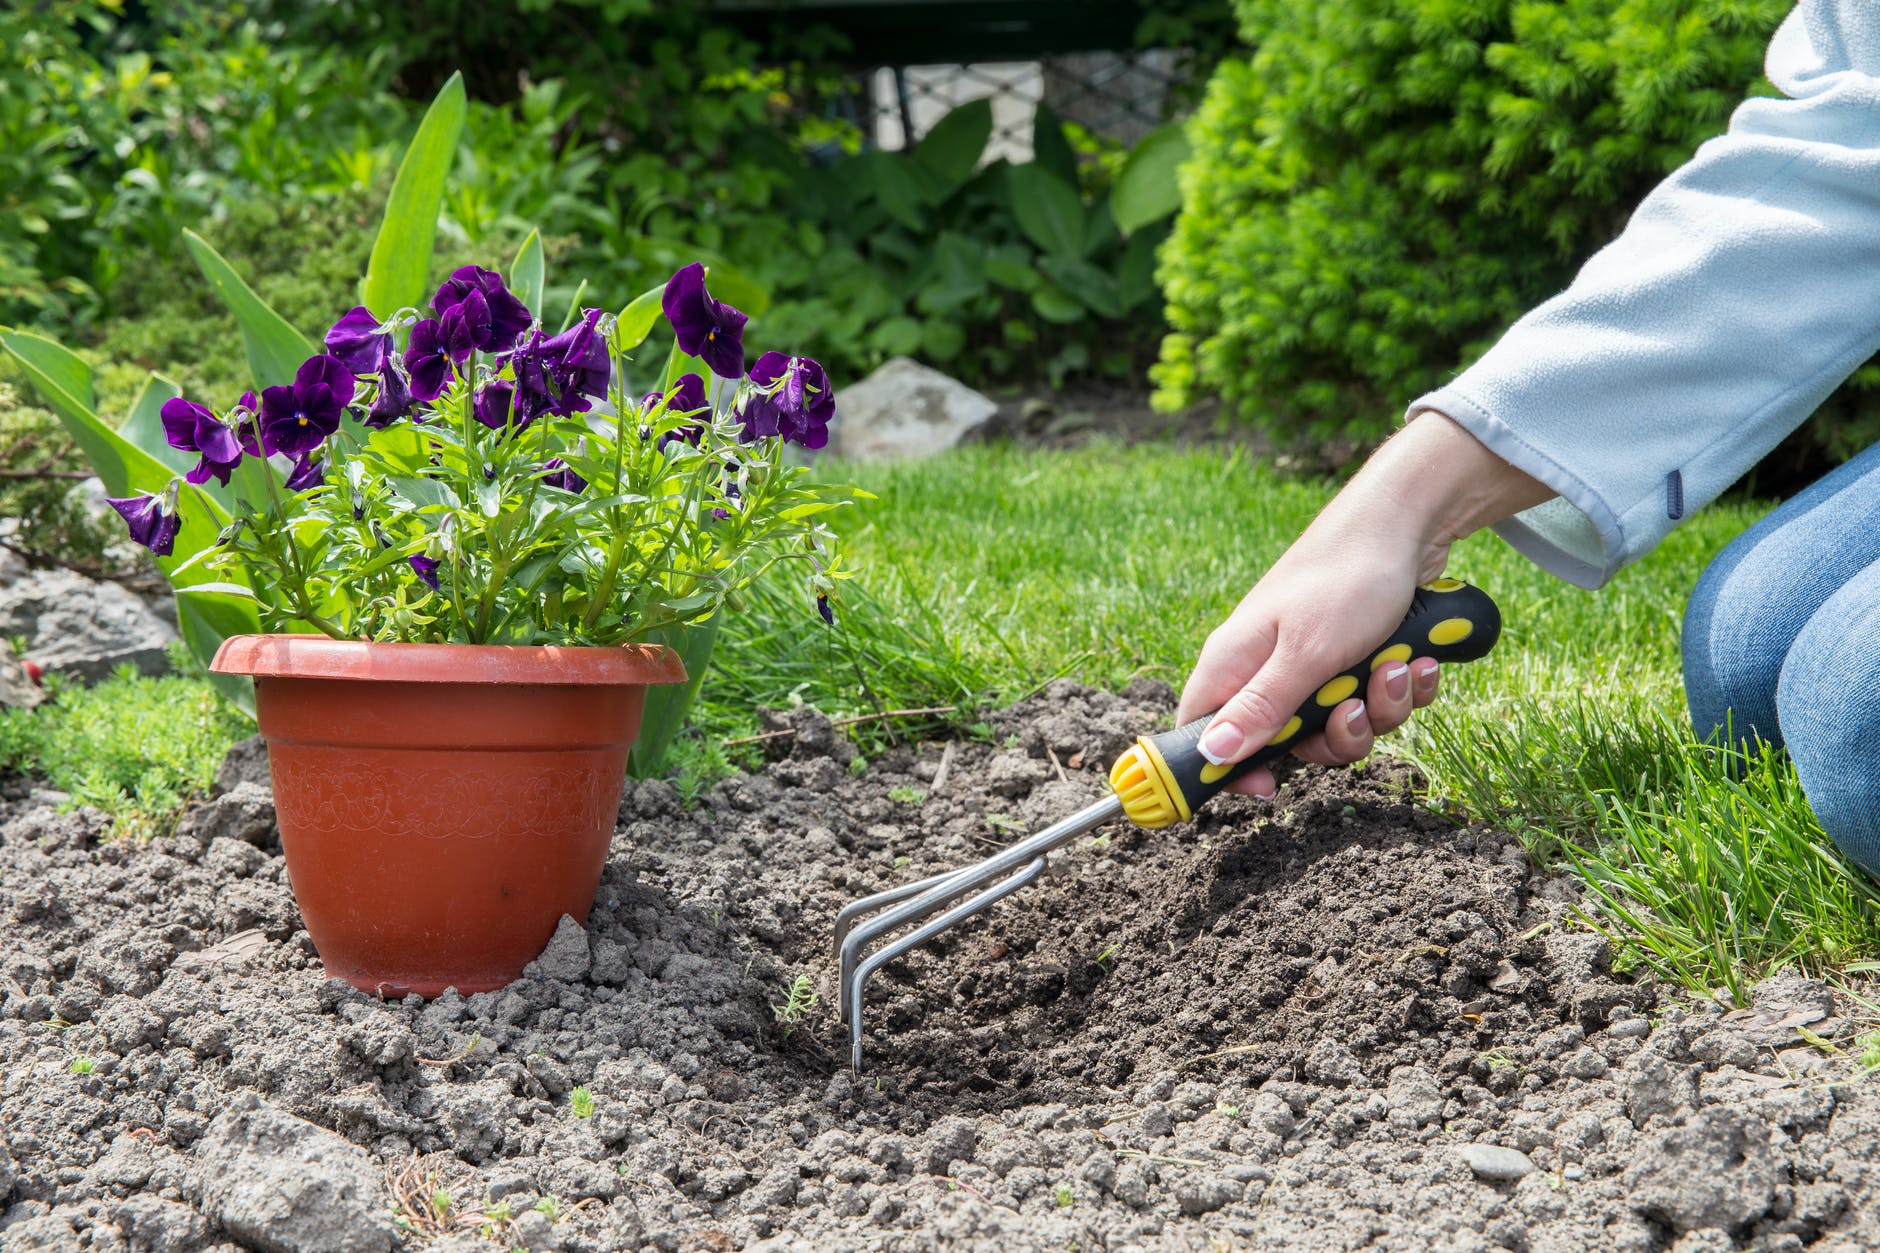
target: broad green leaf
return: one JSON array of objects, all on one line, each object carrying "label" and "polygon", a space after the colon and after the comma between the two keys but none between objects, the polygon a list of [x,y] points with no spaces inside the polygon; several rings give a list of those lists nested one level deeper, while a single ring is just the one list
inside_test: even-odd
[{"label": "broad green leaf", "polygon": [[257,389],[291,382],[298,368],[318,350],[257,295],[214,248],[191,230],[183,231],[184,243],[201,271],[233,315],[243,335],[253,381]]},{"label": "broad green leaf", "polygon": [[973,174],[990,138],[993,122],[990,98],[981,98],[959,105],[940,119],[914,149],[913,157],[944,181],[949,190],[964,184]]},{"label": "broad green leaf", "polygon": [[1080,255],[1085,240],[1086,218],[1082,199],[1070,185],[1036,164],[1014,166],[1009,172],[1015,213],[1022,230],[1044,253],[1063,256]]},{"label": "broad green leaf", "polygon": [[1102,317],[1114,319],[1121,316],[1122,310],[1118,299],[1115,277],[1084,259],[1047,256],[1041,260],[1040,266],[1049,277],[1084,306]]},{"label": "broad green leaf", "polygon": [[[258,633],[260,629],[257,607],[251,593],[243,596],[220,593],[192,594],[175,596],[180,635],[195,657],[207,665],[214,657],[222,642],[231,636]],[[255,714],[253,681],[249,676],[209,673],[209,680],[233,704],[251,717]]]},{"label": "broad green leaf", "polygon": [[175,593],[179,596],[188,595],[228,595],[239,599],[254,600],[256,594],[248,587],[241,584],[226,582],[205,582],[177,588]]},{"label": "broad green leaf", "polygon": [[460,73],[453,73],[431,104],[401,162],[387,204],[384,218],[374,243],[362,289],[363,304],[382,320],[403,307],[419,305],[425,298],[433,253],[436,227],[447,177],[454,159],[467,110],[465,91]]},{"label": "broad green leaf", "polygon": [[715,616],[705,622],[672,627],[653,633],[649,641],[677,649],[688,676],[683,683],[655,685],[646,690],[640,733],[629,755],[629,771],[636,779],[656,776],[671,743],[681,729],[707,672],[721,617]]},{"label": "broad green leaf", "polygon": [[96,408],[90,368],[84,361],[52,339],[32,333],[0,327],[0,340],[27,372],[35,387],[49,404],[63,412],[70,406],[89,415]]},{"label": "broad green leaf", "polygon": [[919,292],[916,302],[924,313],[945,313],[957,309],[986,293],[988,281],[982,257],[983,248],[964,236],[953,232],[943,232],[935,244],[931,262],[924,279],[916,282]]},{"label": "broad green leaf", "polygon": [[510,288],[531,312],[540,317],[545,281],[545,263],[543,249],[538,231],[532,230],[520,248],[512,266],[510,278]]},{"label": "broad green leaf", "polygon": [[1111,194],[1111,211],[1118,227],[1127,235],[1176,212],[1182,204],[1177,170],[1190,154],[1191,148],[1182,122],[1173,122],[1156,129],[1143,137],[1129,152],[1115,178]]},{"label": "broad green leaf", "polygon": [[946,362],[953,360],[967,347],[967,335],[957,322],[936,319],[927,321],[923,326],[922,349],[925,357],[931,361]]},{"label": "broad green leaf", "polygon": [[627,352],[644,342],[663,313],[662,300],[666,285],[662,283],[638,296],[621,311],[617,318],[616,345],[619,351]]},{"label": "broad green leaf", "polygon": [[985,258],[984,269],[990,279],[1002,286],[1025,293],[1037,290],[1044,282],[1037,269],[1027,261],[1015,257],[995,254]]},{"label": "broad green leaf", "polygon": [[1118,270],[1118,297],[1126,314],[1150,302],[1157,294],[1154,278],[1157,248],[1168,235],[1167,229],[1139,231],[1132,235],[1124,250]]},{"label": "broad green leaf", "polygon": [[1073,323],[1082,319],[1086,312],[1084,306],[1060,287],[1047,283],[1031,294],[1032,303],[1035,310],[1048,321],[1060,323]]},{"label": "broad green leaf", "polygon": [[1069,143],[1058,115],[1047,104],[1039,103],[1034,114],[1033,135],[1034,162],[1073,187],[1077,186],[1079,181],[1077,158]]},{"label": "broad green leaf", "polygon": [[925,163],[904,155],[875,151],[854,159],[861,167],[865,187],[873,191],[876,202],[891,219],[917,232],[926,229],[928,210],[947,196],[953,188]]},{"label": "broad green leaf", "polygon": [[153,373],[148,375],[127,419],[119,429],[119,433],[131,444],[166,464],[177,474],[185,473],[197,463],[198,455],[170,446],[161,422],[161,407],[169,400],[180,396],[181,388],[173,382]]}]

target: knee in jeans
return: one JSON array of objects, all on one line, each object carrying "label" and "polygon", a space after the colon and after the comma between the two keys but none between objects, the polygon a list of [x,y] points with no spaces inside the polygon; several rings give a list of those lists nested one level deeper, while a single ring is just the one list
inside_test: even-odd
[{"label": "knee in jeans", "polygon": [[1728,729],[1730,738],[1739,742],[1757,738],[1782,744],[1775,694],[1783,659],[1783,649],[1771,646],[1780,635],[1767,586],[1755,576],[1754,562],[1737,563],[1720,560],[1702,575],[1685,611],[1681,641],[1683,669],[1694,729],[1700,739],[1710,739]]},{"label": "knee in jeans", "polygon": [[1880,736],[1873,732],[1880,719],[1880,654],[1862,644],[1872,637],[1844,623],[1815,621],[1799,635],[1783,664],[1777,690],[1778,713],[1785,741],[1808,801],[1824,830],[1848,857],[1870,874],[1880,878]]}]

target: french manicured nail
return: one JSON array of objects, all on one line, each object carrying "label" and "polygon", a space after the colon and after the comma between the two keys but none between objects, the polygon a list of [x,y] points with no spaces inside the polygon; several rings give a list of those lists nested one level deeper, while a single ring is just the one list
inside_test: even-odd
[{"label": "french manicured nail", "polygon": [[1431,662],[1427,667],[1417,671],[1416,681],[1419,691],[1428,692],[1435,688],[1440,671],[1439,663]]},{"label": "french manicured nail", "polygon": [[1403,664],[1394,662],[1387,665],[1384,671],[1384,678],[1387,695],[1393,700],[1400,700],[1408,696],[1408,684],[1409,668]]},{"label": "french manicured nail", "polygon": [[1367,712],[1365,706],[1361,703],[1348,714],[1346,718],[1347,725],[1352,733],[1362,735],[1368,729]]},{"label": "french manicured nail", "polygon": [[1238,728],[1230,723],[1217,721],[1209,727],[1198,744],[1199,751],[1213,765],[1227,764],[1244,744],[1244,737]]}]

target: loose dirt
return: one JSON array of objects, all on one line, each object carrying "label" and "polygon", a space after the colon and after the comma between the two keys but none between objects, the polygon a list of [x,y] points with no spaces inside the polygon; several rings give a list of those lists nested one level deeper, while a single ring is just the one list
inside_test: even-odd
[{"label": "loose dirt", "polygon": [[[1293,772],[1276,802],[1224,798],[1195,825],[1157,834],[1116,826],[1059,855],[1053,875],[879,975],[870,989],[865,1072],[851,1075],[834,1017],[830,920],[853,897],[978,857],[1102,794],[1104,768],[1134,733],[1172,714],[1167,687],[1143,682],[1115,696],[1062,683],[996,719],[992,743],[904,746],[865,763],[812,712],[762,773],[728,779],[690,810],[663,781],[629,785],[608,870],[585,930],[567,920],[525,979],[495,994],[382,1003],[324,977],[289,894],[269,797],[253,750],[230,759],[224,792],[185,815],[173,839],[121,841],[95,812],[57,813],[15,780],[0,813],[0,1248],[97,1250],[896,1249],[1676,1250],[1855,1250],[1880,1245],[1870,1194],[1880,1131],[1880,1093],[1859,1068],[1852,1008],[1823,984],[1781,975],[1738,1010],[1613,974],[1600,938],[1576,924],[1568,885],[1537,876],[1505,833],[1459,826],[1419,804],[1406,766]],[[799,973],[823,998],[792,1026],[775,1012]]]}]

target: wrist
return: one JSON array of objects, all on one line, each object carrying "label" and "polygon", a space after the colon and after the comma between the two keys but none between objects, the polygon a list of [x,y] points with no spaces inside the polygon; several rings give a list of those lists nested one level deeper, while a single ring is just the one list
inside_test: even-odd
[{"label": "wrist", "polygon": [[1557,495],[1553,490],[1496,454],[1459,424],[1438,410],[1422,410],[1372,457],[1359,476],[1375,475],[1377,488],[1386,494],[1408,529],[1423,543],[1445,546]]}]

